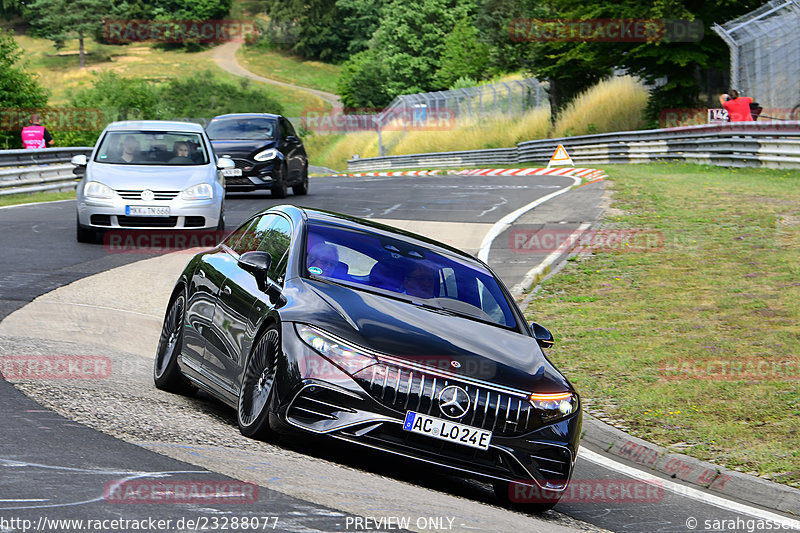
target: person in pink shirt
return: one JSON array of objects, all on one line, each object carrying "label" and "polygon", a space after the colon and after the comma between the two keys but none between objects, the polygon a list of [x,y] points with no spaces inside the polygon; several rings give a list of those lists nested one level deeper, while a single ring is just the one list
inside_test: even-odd
[{"label": "person in pink shirt", "polygon": [[30,119],[30,125],[23,128],[21,134],[23,145],[25,149],[39,149],[54,145],[54,139],[48,130],[44,127],[40,125],[41,119],[38,114],[33,114]]},{"label": "person in pink shirt", "polygon": [[751,113],[750,105],[754,100],[750,97],[741,97],[737,90],[731,90],[730,94],[722,94],[720,97],[720,101],[723,107],[728,113],[730,122],[753,121]]}]

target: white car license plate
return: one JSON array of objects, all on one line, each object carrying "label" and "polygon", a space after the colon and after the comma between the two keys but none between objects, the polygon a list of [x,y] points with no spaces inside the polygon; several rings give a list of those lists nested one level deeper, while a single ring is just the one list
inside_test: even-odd
[{"label": "white car license plate", "polygon": [[233,169],[223,169],[222,171],[222,175],[226,177],[242,176],[242,169],[235,168]]},{"label": "white car license plate", "polygon": [[152,206],[126,206],[125,210],[125,214],[129,216],[145,216],[168,217],[170,216],[170,207]]},{"label": "white car license plate", "polygon": [[493,432],[418,413],[408,410],[403,426],[404,430],[455,443],[479,449],[487,450],[491,439]]}]

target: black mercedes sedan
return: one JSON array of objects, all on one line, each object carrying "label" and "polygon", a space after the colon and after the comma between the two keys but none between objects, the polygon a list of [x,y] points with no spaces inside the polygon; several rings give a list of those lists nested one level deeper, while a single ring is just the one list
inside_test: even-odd
[{"label": "black mercedes sedan", "polygon": [[205,128],[216,154],[221,157],[227,157],[233,160],[236,167],[222,171],[226,181],[226,189],[230,192],[269,189],[276,198],[285,198],[290,186],[295,195],[305,195],[308,191],[308,161],[305,149],[291,122],[283,116],[264,113],[243,113],[215,116]]},{"label": "black mercedes sedan", "polygon": [[567,487],[577,454],[582,416],[579,397],[573,387],[540,349],[554,344],[551,333],[537,323],[528,324],[506,288],[486,264],[465,253],[433,240],[374,222],[334,213],[283,205],[255,214],[214,249],[194,255],[181,275],[169,300],[154,366],[155,386],[164,390],[189,394],[201,388],[235,409],[240,430],[246,437],[265,438],[276,433],[316,434],[400,456],[492,483],[499,499],[539,511],[552,507]]}]

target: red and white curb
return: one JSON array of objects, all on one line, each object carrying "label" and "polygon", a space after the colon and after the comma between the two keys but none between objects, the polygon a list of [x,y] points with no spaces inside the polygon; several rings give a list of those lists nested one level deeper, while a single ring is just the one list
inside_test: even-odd
[{"label": "red and white curb", "polygon": [[376,177],[409,176],[456,175],[497,176],[499,175],[514,176],[546,175],[578,177],[593,180],[607,177],[603,170],[587,168],[562,167],[560,168],[510,168],[504,169],[498,168],[461,170],[438,170],[404,171],[373,172],[336,174],[333,176],[346,177]]},{"label": "red and white curb", "polygon": [[478,169],[455,171],[448,171],[448,174],[463,175],[474,175],[485,176],[508,175],[514,176],[541,175],[568,176],[574,176],[589,179],[594,179],[602,177],[606,177],[604,171],[598,169],[567,167],[562,167],[558,168],[526,168],[518,169],[514,168],[502,169]]}]

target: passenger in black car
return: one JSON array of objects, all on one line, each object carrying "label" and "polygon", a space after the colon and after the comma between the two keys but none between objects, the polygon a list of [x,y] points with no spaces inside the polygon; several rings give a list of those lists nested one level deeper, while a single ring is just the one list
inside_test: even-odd
[{"label": "passenger in black car", "polygon": [[338,253],[335,247],[329,244],[323,242],[315,245],[309,250],[308,254],[307,267],[309,272],[316,275],[323,275],[329,277],[333,275],[339,263]]}]

